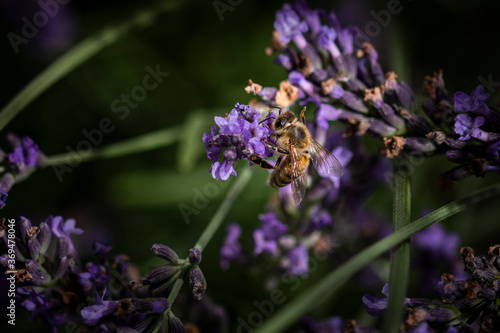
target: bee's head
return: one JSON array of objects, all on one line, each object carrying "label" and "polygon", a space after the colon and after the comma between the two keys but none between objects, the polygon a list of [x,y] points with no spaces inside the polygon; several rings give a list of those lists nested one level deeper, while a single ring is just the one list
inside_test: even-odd
[{"label": "bee's head", "polygon": [[296,121],[297,118],[296,118],[295,114],[291,111],[286,111],[277,116],[274,122],[273,123],[273,128],[275,131],[278,130],[283,129],[287,127],[291,124]]}]

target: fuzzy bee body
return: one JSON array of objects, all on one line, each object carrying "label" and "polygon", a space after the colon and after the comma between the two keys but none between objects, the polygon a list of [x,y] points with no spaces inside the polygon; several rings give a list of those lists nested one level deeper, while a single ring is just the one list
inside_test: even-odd
[{"label": "fuzzy bee body", "polygon": [[[269,185],[275,188],[283,187],[289,184],[294,180],[292,176],[292,167],[291,160],[290,156],[286,156],[284,160],[280,164],[281,167],[279,167],[272,172],[269,178]],[[297,163],[302,167],[297,171],[302,174],[306,172],[309,161],[309,156],[305,154],[300,157],[300,161]]]}]

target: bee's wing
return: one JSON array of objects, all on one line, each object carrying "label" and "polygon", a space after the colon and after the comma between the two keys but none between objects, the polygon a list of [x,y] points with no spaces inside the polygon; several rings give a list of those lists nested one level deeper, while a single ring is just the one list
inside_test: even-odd
[{"label": "bee's wing", "polygon": [[343,168],[341,164],[335,156],[318,142],[315,139],[311,138],[311,158],[313,165],[319,173],[323,176],[329,175],[333,176],[338,177],[342,176],[343,172]]},{"label": "bee's wing", "polygon": [[307,183],[307,172],[301,173],[300,158],[295,148],[292,145],[290,148],[291,170],[291,177],[292,181],[291,186],[293,198],[296,205],[299,205],[305,195]]}]

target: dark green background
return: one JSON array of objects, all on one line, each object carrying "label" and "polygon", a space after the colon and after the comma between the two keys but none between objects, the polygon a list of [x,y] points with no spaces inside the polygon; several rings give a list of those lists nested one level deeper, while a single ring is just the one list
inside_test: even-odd
[{"label": "dark green background", "polygon": [[[144,30],[134,32],[101,52],[52,87],[11,122],[4,131],[30,136],[47,156],[63,153],[68,145],[74,149],[83,136],[82,131],[97,128],[101,118],[110,118],[117,127],[112,133],[104,135],[103,145],[175,125],[191,128],[195,123],[189,115],[204,119],[205,125],[188,132],[197,144],[186,148],[178,144],[157,150],[115,159],[82,163],[60,183],[51,168],[40,170],[12,189],[2,215],[8,217],[25,216],[37,224],[51,214],[76,219],[77,225],[85,230],[85,236],[75,237],[82,252],[88,254],[94,239],[107,238],[116,252],[129,254],[132,262],[139,263],[143,275],[150,266],[160,263],[148,251],[153,243],[167,244],[184,257],[195,242],[230,186],[225,186],[213,200],[186,224],[177,206],[182,203],[192,206],[194,190],[217,184],[208,173],[211,164],[205,157],[200,135],[213,125],[212,116],[227,113],[236,102],[247,103],[250,97],[242,90],[249,78],[263,85],[276,86],[286,73],[264,54],[264,48],[269,45],[275,11],[283,2],[255,1],[246,0],[226,13],[222,22],[210,1],[188,1],[173,12],[160,15],[157,23]],[[443,68],[448,90],[469,92],[479,83],[478,76],[500,80],[500,73],[493,71],[498,67],[499,51],[498,4],[494,1],[451,1],[401,1],[402,12],[392,17],[390,23],[372,42],[376,45],[384,71],[394,70],[413,87],[421,99],[423,77]],[[255,309],[250,302],[269,298],[262,286],[263,276],[252,276],[235,265],[223,272],[218,265],[218,253],[223,235],[221,228],[203,254],[202,268],[208,282],[208,295],[227,307],[233,324],[238,315],[244,317]],[[62,54],[63,50],[48,54],[41,52],[35,37],[15,55],[6,36],[9,31],[19,33],[22,15],[29,17],[30,9],[26,8],[26,14],[11,11],[7,0],[2,8],[0,51],[2,56],[0,104],[4,105],[36,75]],[[415,218],[421,208],[435,208],[498,179],[498,175],[489,174],[483,179],[470,179],[456,186],[455,191],[441,192],[436,185],[439,174],[453,166],[441,156],[425,162],[413,175],[413,210]],[[125,19],[155,1],[74,1],[67,5],[75,23],[71,46],[108,24]],[[498,241],[498,216],[494,202],[467,211],[444,223],[462,235],[461,246],[474,245],[481,254]],[[225,223],[239,222],[248,232],[258,224],[257,215],[264,211],[267,199],[276,192],[265,185],[266,173],[256,170],[251,184],[236,202]],[[123,121],[109,109],[112,102],[142,82],[146,66],[156,67],[171,74]],[[373,19],[369,12],[387,9],[386,1],[314,1],[310,6],[336,10],[342,24],[358,24],[360,28]],[[341,315],[351,319],[357,315],[361,295],[368,291],[351,287],[318,312],[322,316]],[[367,204],[387,217],[391,214],[391,190],[381,185]],[[332,268],[325,266],[316,271],[301,287],[311,284]],[[28,316],[19,306],[15,332],[22,331],[21,321]],[[235,165],[236,170],[242,169],[246,163],[240,162]],[[287,298],[295,296],[284,286]]]}]

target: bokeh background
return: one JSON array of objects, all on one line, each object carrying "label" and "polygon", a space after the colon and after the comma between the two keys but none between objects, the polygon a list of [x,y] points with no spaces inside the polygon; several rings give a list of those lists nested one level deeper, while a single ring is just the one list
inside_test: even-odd
[{"label": "bokeh background", "polygon": [[[176,143],[160,149],[119,158],[82,163],[59,182],[52,168],[39,169],[28,179],[14,187],[2,212],[3,218],[24,216],[37,224],[51,214],[75,219],[86,234],[75,238],[81,252],[90,257],[92,240],[107,239],[117,253],[125,253],[139,266],[143,274],[152,266],[159,263],[149,252],[151,244],[166,243],[184,257],[194,244],[234,180],[230,179],[199,213],[190,216],[188,225],[179,210],[180,203],[192,206],[196,191],[218,183],[209,176],[210,163],[205,156],[201,135],[209,130],[214,116],[228,113],[236,102],[247,103],[250,98],[243,90],[249,78],[265,86],[275,86],[287,76],[263,51],[270,43],[275,12],[283,1],[244,1],[224,13],[221,20],[211,1],[184,1],[177,9],[159,15],[156,23],[145,29],[134,31],[77,68],[39,97],[8,125],[3,132],[30,136],[47,156],[66,152],[69,145],[73,150],[84,137],[81,131],[97,128],[101,119],[110,118],[117,129],[104,136],[102,146],[160,129],[178,126],[182,133]],[[394,71],[414,88],[418,98],[422,98],[423,77],[443,68],[448,90],[469,92],[490,75],[497,83],[500,79],[497,69],[500,47],[497,18],[500,7],[497,1],[401,1],[402,13],[392,16],[390,23],[371,41],[377,48],[384,71]],[[0,4],[0,28],[3,36],[0,40],[2,84],[0,104],[4,105],[34,77],[71,47],[110,23],[125,21],[140,9],[155,5],[158,1],[104,0],[73,1],[61,6],[59,13],[15,54],[7,36],[10,31],[20,35],[24,17],[30,19],[40,8],[37,1],[3,0]],[[237,318],[253,311],[252,301],[268,299],[269,295],[262,287],[262,278],[233,265],[226,271],[219,269],[218,254],[224,233],[222,227],[203,253],[202,268],[208,282],[207,295],[227,308],[232,325]],[[415,217],[425,208],[433,209],[498,180],[498,175],[489,174],[483,179],[468,179],[449,191],[439,191],[437,184],[439,174],[453,166],[442,157],[433,157],[420,166],[413,175],[412,209]],[[498,207],[492,202],[480,205],[446,221],[443,225],[461,235],[460,246],[474,246],[479,254],[486,252],[489,246],[498,243]],[[236,202],[224,223],[237,222],[249,231],[258,224],[257,216],[265,210],[266,202],[276,191],[266,186],[266,172],[255,172],[251,183]],[[370,14],[387,8],[388,1],[311,1],[309,6],[335,10],[343,25],[358,25],[361,29],[374,18]],[[112,102],[142,83],[146,66],[157,67],[170,75],[122,120],[111,109]],[[358,314],[361,296],[367,292],[376,293],[380,286],[371,291],[347,288],[311,315],[318,318],[335,314],[354,319]],[[381,184],[366,205],[389,219],[391,215],[391,190]],[[16,331],[44,331],[40,323],[27,323],[28,314],[18,306]],[[325,264],[301,284],[301,289],[315,282],[326,272],[334,268]],[[283,288],[288,299],[298,293]],[[234,166],[237,171],[246,165],[241,161]],[[368,140],[369,146],[376,147],[379,143]],[[0,326],[7,321],[2,315]]]}]

